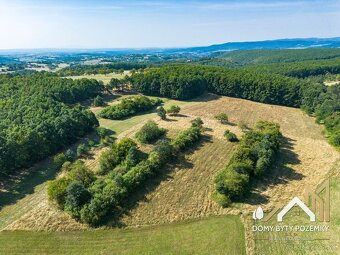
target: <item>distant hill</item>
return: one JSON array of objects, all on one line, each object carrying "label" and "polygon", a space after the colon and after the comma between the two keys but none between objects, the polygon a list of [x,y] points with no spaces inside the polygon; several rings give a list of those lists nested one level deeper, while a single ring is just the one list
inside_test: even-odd
[{"label": "distant hill", "polygon": [[43,56],[51,58],[59,58],[76,59],[90,57],[105,57],[116,56],[118,57],[132,55],[153,55],[162,56],[201,57],[210,56],[214,54],[219,53],[241,50],[265,50],[292,49],[304,49],[327,48],[340,48],[340,37],[335,38],[317,38],[295,39],[283,39],[262,41],[244,42],[228,42],[228,43],[197,47],[177,48],[143,48],[119,49],[115,48],[109,49],[26,49],[0,50],[0,56],[7,57],[7,58],[0,59],[4,63],[15,57],[15,56],[20,57],[20,60],[25,60]]},{"label": "distant hill", "polygon": [[181,50],[186,53],[190,52],[195,53],[209,53],[225,51],[243,50],[262,49],[294,49],[317,48],[340,48],[340,37],[335,38],[317,38],[295,39],[289,39],[269,40],[265,41],[243,42],[232,42],[202,47],[194,47]]}]

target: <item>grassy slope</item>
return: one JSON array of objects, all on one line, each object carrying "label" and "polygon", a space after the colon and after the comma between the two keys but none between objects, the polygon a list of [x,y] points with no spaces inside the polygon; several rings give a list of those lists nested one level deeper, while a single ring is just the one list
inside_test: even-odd
[{"label": "grassy slope", "polygon": [[[340,216],[339,212],[340,204],[340,160],[333,169],[334,174],[331,177],[331,184],[330,188],[331,200],[331,218],[329,223],[321,223],[317,222],[314,224],[309,222],[309,221],[303,212],[299,215],[294,215],[294,212],[284,218],[284,225],[329,225],[329,232],[317,233],[318,232],[309,233],[311,232],[306,232],[294,234],[285,232],[286,233],[266,233],[256,234],[255,237],[265,239],[269,238],[286,237],[320,239],[327,239],[329,240],[289,241],[280,241],[256,240],[256,254],[321,254],[339,254],[340,250]],[[276,220],[271,220],[270,225],[277,225]]]},{"label": "grassy slope", "polygon": [[245,254],[243,225],[239,217],[233,216],[225,217],[212,217],[196,221],[192,221],[135,229],[98,230],[81,232],[25,232],[21,231],[5,232],[0,232],[0,254],[21,254],[24,250],[26,254],[221,254],[240,255]]}]

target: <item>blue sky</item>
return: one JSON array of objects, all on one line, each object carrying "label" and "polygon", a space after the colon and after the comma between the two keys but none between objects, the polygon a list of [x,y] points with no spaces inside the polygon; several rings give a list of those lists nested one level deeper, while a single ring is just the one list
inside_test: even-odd
[{"label": "blue sky", "polygon": [[187,1],[182,0],[172,1],[119,1],[99,0],[95,1],[87,0],[52,1],[46,0],[0,0],[0,49],[31,48],[111,48],[178,47],[206,45],[222,43],[232,41],[248,41],[283,38],[326,37],[335,37],[340,36],[340,0],[278,0],[237,1],[233,0]]}]

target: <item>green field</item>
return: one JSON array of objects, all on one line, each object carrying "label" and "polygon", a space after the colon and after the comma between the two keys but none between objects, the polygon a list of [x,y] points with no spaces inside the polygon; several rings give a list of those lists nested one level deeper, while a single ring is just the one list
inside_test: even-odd
[{"label": "green field", "polygon": [[105,84],[108,84],[112,78],[121,79],[125,77],[125,75],[129,75],[129,73],[130,72],[126,71],[122,74],[117,73],[101,74],[91,74],[87,75],[71,76],[66,77],[66,78],[77,79],[87,78],[88,79],[95,79],[99,81],[101,81]]},{"label": "green field", "polygon": [[133,229],[98,230],[78,232],[28,232],[22,231],[6,232],[0,232],[0,254],[110,254],[217,254],[240,255],[245,254],[244,235],[243,225],[239,217],[235,216],[226,216],[222,217],[212,217],[199,220],[149,227]]}]

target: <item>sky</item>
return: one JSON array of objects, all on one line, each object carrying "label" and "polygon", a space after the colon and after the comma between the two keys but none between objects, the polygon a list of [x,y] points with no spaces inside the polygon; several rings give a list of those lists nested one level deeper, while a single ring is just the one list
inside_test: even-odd
[{"label": "sky", "polygon": [[60,0],[0,0],[0,49],[61,48],[128,48],[201,46],[228,42],[245,41],[253,41],[284,38],[330,37],[340,37],[340,0],[265,0],[247,1],[225,0],[186,1],[182,0],[168,1],[137,0],[132,1],[116,0]]}]

